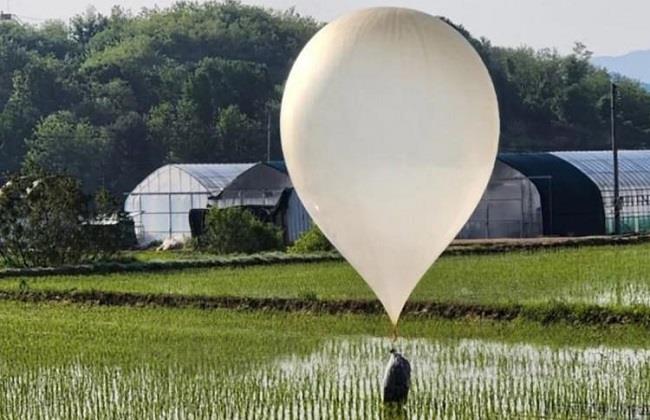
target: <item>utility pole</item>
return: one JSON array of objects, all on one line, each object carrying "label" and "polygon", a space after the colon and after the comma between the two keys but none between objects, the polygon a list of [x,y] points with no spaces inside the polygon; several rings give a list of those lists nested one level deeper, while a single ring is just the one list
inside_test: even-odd
[{"label": "utility pole", "polygon": [[269,104],[268,103],[266,108],[267,114],[267,162],[271,162],[271,108]]},{"label": "utility pole", "polygon": [[621,221],[620,219],[621,201],[619,194],[619,176],[618,153],[618,146],[616,136],[617,97],[618,89],[616,83],[611,83],[611,101],[610,105],[611,117],[611,142],[613,157],[613,171],[614,193],[614,232],[617,236],[621,234]]}]

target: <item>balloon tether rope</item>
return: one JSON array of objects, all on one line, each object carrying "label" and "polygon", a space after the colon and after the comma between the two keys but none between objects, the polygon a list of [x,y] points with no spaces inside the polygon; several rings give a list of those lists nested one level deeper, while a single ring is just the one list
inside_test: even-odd
[{"label": "balloon tether rope", "polygon": [[398,324],[394,324],[392,325],[391,338],[392,344],[395,345],[399,337],[399,333]]}]

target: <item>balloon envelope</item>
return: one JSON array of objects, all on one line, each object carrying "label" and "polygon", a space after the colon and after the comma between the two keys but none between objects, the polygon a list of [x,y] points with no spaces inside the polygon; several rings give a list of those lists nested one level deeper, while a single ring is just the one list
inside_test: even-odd
[{"label": "balloon envelope", "polygon": [[356,12],[338,19],[321,29],[307,44],[295,62],[285,87],[281,112],[281,132],[283,152],[292,182],[308,212],[331,242],[360,274],[380,299],[392,322],[396,324],[405,303],[419,280],[460,230],[476,206],[486,186],[493,167],[498,145],[499,123],[497,100],[489,75],[479,56],[461,34],[440,19],[414,10],[395,8],[373,8]]}]

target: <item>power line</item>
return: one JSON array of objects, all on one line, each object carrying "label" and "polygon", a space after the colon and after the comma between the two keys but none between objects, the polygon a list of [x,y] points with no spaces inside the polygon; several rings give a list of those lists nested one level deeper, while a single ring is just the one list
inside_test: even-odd
[{"label": "power line", "polygon": [[43,22],[47,20],[48,19],[33,17],[22,15],[15,15],[15,14],[12,16],[16,16],[22,19],[34,21],[39,22]]}]

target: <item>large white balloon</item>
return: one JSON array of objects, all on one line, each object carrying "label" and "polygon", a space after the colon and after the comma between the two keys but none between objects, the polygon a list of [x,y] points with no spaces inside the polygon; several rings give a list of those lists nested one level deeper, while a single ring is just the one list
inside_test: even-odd
[{"label": "large white balloon", "polygon": [[352,13],[327,25],[312,38],[297,58],[285,87],[281,113],[282,146],[291,180],[308,212],[327,237],[373,289],[385,308],[392,322],[396,324],[405,303],[419,280],[456,235],[476,206],[486,186],[494,164],[499,134],[499,119],[496,95],[489,75],[479,56],[461,34],[441,20],[421,12],[399,8],[373,8]]}]

